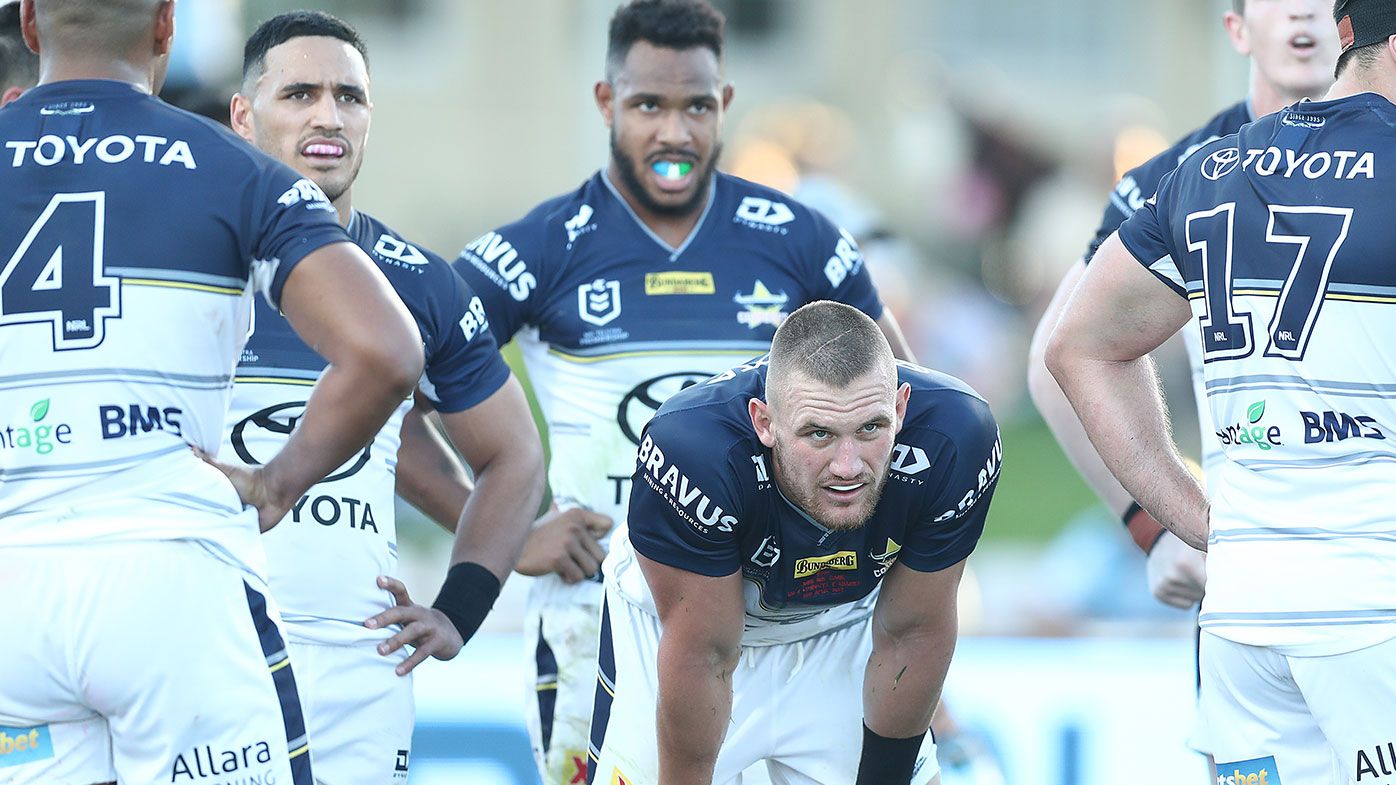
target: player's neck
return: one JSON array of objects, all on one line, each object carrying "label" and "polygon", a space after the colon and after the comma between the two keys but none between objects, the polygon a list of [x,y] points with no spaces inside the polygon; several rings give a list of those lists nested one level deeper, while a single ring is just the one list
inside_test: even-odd
[{"label": "player's neck", "polygon": [[1380,73],[1373,69],[1365,69],[1349,66],[1335,82],[1324,98],[1330,100],[1346,97],[1362,93],[1375,93],[1396,104],[1396,80],[1389,74]]},{"label": "player's neck", "polygon": [[352,188],[347,190],[337,199],[332,202],[332,206],[335,208],[339,222],[342,227],[347,228],[352,218],[353,211],[351,194]]},{"label": "player's neck", "polygon": [[129,62],[105,58],[89,59],[78,57],[54,57],[46,59],[41,63],[39,85],[57,82],[76,80],[107,80],[130,83],[143,92],[153,93],[154,76],[150,67],[143,69]]},{"label": "player's neck", "polygon": [[618,166],[615,161],[610,161],[607,174],[608,179],[630,208],[636,217],[652,232],[672,248],[677,248],[689,237],[703,213],[702,205],[683,214],[661,213],[647,209],[628,187],[624,178],[619,175]]},{"label": "player's neck", "polygon": [[1254,119],[1276,112],[1305,98],[1316,100],[1321,98],[1324,91],[1321,87],[1314,90],[1309,94],[1283,89],[1265,78],[1256,65],[1252,62],[1248,102]]}]

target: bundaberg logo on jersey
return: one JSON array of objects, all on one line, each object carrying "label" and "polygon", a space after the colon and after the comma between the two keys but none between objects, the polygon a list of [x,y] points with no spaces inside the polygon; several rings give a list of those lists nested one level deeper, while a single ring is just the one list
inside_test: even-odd
[{"label": "bundaberg logo on jersey", "polygon": [[858,566],[858,560],[856,551],[841,551],[825,556],[801,558],[795,561],[793,578],[799,579],[810,576],[825,570],[856,570]]},{"label": "bundaberg logo on jersey", "polygon": [[203,780],[211,780],[210,785],[276,785],[275,771],[265,767],[272,763],[272,753],[268,742],[259,740],[251,744],[241,745],[228,749],[216,749],[210,745],[197,746],[177,756],[171,766],[170,783],[194,783]]}]

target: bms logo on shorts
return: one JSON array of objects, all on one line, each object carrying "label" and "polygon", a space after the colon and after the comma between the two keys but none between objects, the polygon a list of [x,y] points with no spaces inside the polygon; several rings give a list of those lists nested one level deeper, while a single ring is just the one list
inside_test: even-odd
[{"label": "bms logo on shorts", "polygon": [[1253,759],[1238,762],[1217,764],[1217,785],[1283,785],[1273,755],[1268,757]]},{"label": "bms logo on shorts", "polygon": [[635,445],[640,445],[640,436],[645,425],[668,398],[679,391],[704,381],[711,375],[700,371],[686,371],[666,374],[645,380],[631,390],[622,398],[617,410],[617,424],[624,435]]},{"label": "bms logo on shorts", "polygon": [[0,726],[0,769],[55,757],[49,729],[47,725],[33,727],[20,727]]}]

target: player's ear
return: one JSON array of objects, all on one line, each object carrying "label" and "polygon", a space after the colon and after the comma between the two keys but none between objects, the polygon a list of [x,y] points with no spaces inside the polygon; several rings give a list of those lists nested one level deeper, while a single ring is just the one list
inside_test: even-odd
[{"label": "player's ear", "polygon": [[896,416],[896,430],[899,432],[904,421],[911,392],[911,388],[909,383],[904,383],[897,389],[895,406]]},{"label": "player's ear", "polygon": [[612,127],[614,106],[614,87],[609,81],[601,80],[594,85],[594,99],[607,128]]},{"label": "player's ear", "polygon": [[239,92],[233,95],[230,103],[229,120],[230,126],[234,132],[246,141],[251,142],[253,138],[253,128],[251,106],[250,100]]},{"label": "player's ear", "polygon": [[17,86],[11,86],[2,93],[0,93],[0,108],[20,97],[25,89]]},{"label": "player's ear", "polygon": [[734,95],[734,85],[730,82],[725,84],[722,90],[722,108],[724,112],[728,111]]},{"label": "player's ear", "polygon": [[1251,53],[1251,43],[1249,39],[1249,33],[1245,26],[1243,16],[1233,11],[1227,11],[1223,16],[1223,25],[1234,49],[1240,54],[1248,57]]},{"label": "player's ear", "polygon": [[773,449],[775,441],[769,407],[765,402],[758,398],[754,397],[749,401],[749,415],[758,438],[765,447]]},{"label": "player's ear", "polygon": [[169,54],[171,50],[175,33],[175,0],[166,0],[158,6],[156,11],[154,33],[154,49],[153,54],[157,56],[164,56]]},{"label": "player's ear", "polygon": [[37,28],[34,0],[22,0],[21,9],[21,30],[23,38],[28,48],[36,54],[40,53],[40,46]]}]

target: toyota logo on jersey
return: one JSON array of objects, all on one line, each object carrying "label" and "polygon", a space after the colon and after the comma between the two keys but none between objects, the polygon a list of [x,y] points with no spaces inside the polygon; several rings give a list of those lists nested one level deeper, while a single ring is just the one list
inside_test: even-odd
[{"label": "toyota logo on jersey", "polygon": [[617,422],[624,435],[634,444],[640,445],[640,434],[645,426],[664,401],[677,392],[707,379],[712,374],[696,371],[689,371],[666,374],[643,381],[624,396],[618,407]]},{"label": "toyota logo on jersey", "polygon": [[1239,148],[1225,148],[1216,151],[1207,157],[1201,165],[1201,171],[1204,177],[1210,180],[1216,181],[1233,171],[1240,161]]},{"label": "toyota logo on jersey", "polygon": [[[259,466],[270,460],[290,436],[303,413],[306,402],[298,401],[273,405],[255,412],[237,423],[232,429],[231,443],[239,458],[248,465]],[[351,463],[347,463],[339,472],[327,476],[322,482],[331,482],[353,476],[367,464],[371,456],[371,443]],[[282,437],[275,448],[255,457],[249,444],[249,435],[253,443],[264,442],[268,437],[264,434],[258,434],[257,429]]]}]

